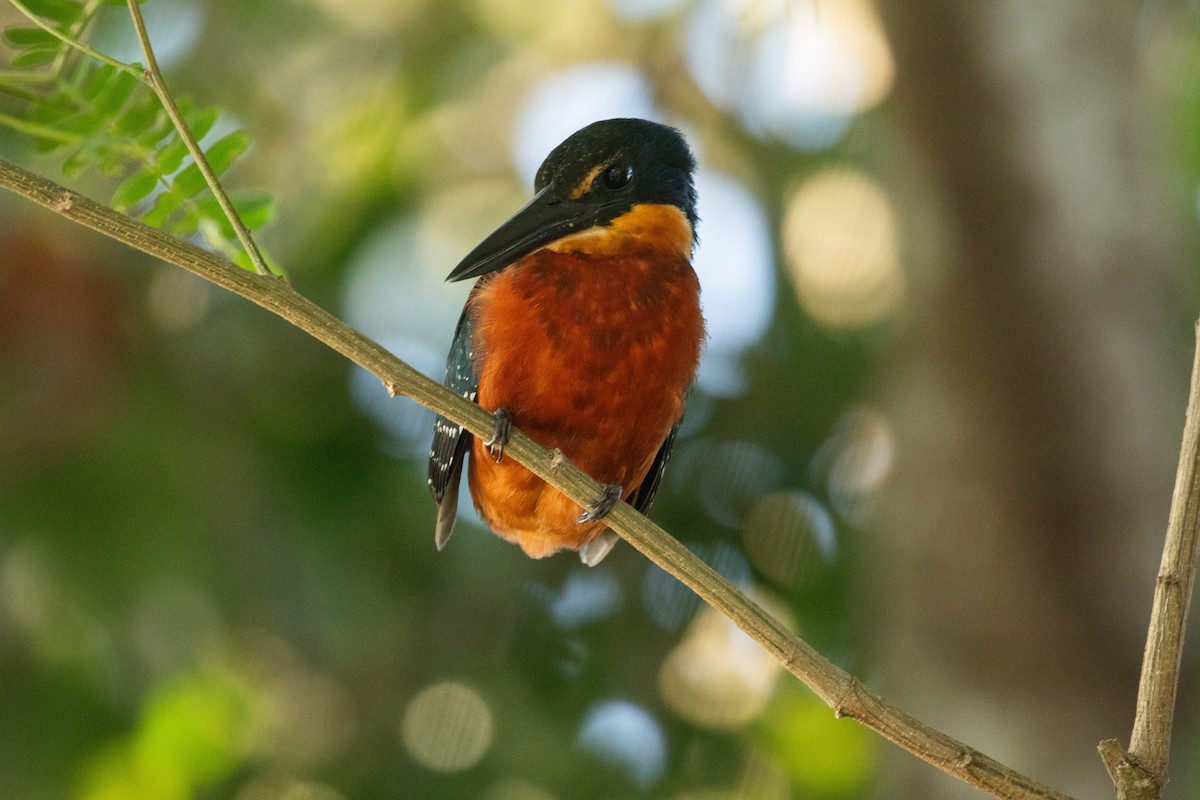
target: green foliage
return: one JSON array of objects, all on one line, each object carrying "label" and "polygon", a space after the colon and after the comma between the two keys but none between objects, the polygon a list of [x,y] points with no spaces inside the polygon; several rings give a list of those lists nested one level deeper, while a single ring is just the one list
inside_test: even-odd
[{"label": "green foliage", "polygon": [[760,724],[770,751],[777,754],[796,785],[805,788],[804,796],[830,798],[861,797],[868,789],[876,770],[877,740],[868,729],[851,720],[835,718],[825,705],[809,694],[790,684],[782,690]]},{"label": "green foliage", "polygon": [[79,796],[88,800],[114,800],[118,798],[145,797],[186,799],[227,777],[241,762],[246,745],[246,730],[251,717],[249,690],[234,676],[221,672],[181,676],[159,688],[142,711],[136,730],[129,741],[113,744],[85,770]]},{"label": "green foliage", "polygon": [[[37,24],[10,27],[3,32],[3,41],[15,51],[9,72],[0,73],[0,93],[13,96],[14,114],[0,109],[0,123],[34,138],[38,152],[59,154],[63,173],[72,177],[92,173],[117,183],[109,201],[113,207],[182,238],[201,234],[209,245],[249,268],[249,260],[242,257],[234,230],[156,94],[141,77],[141,67],[98,61],[81,41],[101,3],[82,4],[71,0],[9,0],[19,11],[37,18]],[[245,130],[233,130],[214,139],[202,149],[215,175],[224,175],[252,145],[252,137]],[[261,190],[234,192],[230,199],[249,229],[265,225],[273,216],[273,197]],[[216,129],[221,113],[214,107],[199,107],[185,96],[177,102],[194,140],[201,142]]]}]

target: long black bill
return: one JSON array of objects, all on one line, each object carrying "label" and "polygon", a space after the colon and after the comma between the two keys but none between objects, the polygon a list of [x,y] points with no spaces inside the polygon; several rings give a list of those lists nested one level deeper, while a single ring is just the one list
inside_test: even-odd
[{"label": "long black bill", "polygon": [[492,232],[463,259],[446,278],[447,282],[477,277],[506,267],[538,249],[566,235],[595,225],[603,207],[586,202],[562,199],[547,186],[538,192],[528,204]]}]

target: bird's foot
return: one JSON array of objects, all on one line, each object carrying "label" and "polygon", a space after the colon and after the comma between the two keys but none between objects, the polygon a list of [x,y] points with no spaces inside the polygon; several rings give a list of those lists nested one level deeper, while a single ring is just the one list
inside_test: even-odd
[{"label": "bird's foot", "polygon": [[597,501],[588,506],[576,521],[581,524],[601,519],[611,512],[611,511],[620,500],[623,494],[623,488],[618,484],[604,484],[601,496]]},{"label": "bird's foot", "polygon": [[509,441],[512,431],[512,414],[504,407],[498,409],[494,412],[495,418],[494,429],[491,437],[483,443],[498,464],[502,460],[504,448]]}]

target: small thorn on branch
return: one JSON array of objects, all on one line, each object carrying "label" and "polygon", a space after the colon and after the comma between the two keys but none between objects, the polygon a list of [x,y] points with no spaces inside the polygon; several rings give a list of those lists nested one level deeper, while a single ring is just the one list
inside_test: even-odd
[{"label": "small thorn on branch", "polygon": [[53,205],[53,210],[60,214],[68,212],[74,208],[76,196],[74,192],[70,191],[64,191]]},{"label": "small thorn on branch", "polygon": [[845,691],[840,699],[833,705],[834,717],[839,719],[847,717],[854,719],[858,719],[861,712],[861,684],[857,678],[851,676]]}]

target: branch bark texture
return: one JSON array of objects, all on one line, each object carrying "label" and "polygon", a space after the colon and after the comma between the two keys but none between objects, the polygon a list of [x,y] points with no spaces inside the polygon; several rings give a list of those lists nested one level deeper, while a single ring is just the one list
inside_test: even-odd
[{"label": "branch bark texture", "polygon": [[1117,788],[1118,800],[1139,800],[1159,797],[1166,783],[1174,713],[1188,612],[1197,566],[1197,544],[1200,537],[1200,330],[1198,326],[1185,426],[1163,554],[1156,584],[1140,679],[1135,719],[1128,753],[1119,753],[1115,741],[1107,740],[1101,744],[1101,753]]},{"label": "branch bark texture", "polygon": [[[841,717],[852,718],[942,771],[1001,799],[1071,800],[1068,796],[1042,785],[907,714],[818,653],[671,536],[626,503],[620,503],[606,519],[611,529],[729,618],[784,665]],[[379,378],[393,395],[405,395],[480,436],[491,435],[493,416],[423,375],[373,341],[298,294],[283,279],[247,272],[220,258],[0,159],[0,186],[58,214],[152,256],[182,268],[247,299],[290,322]],[[556,451],[549,450],[516,430],[504,452],[583,507],[597,500],[602,487]]]}]

